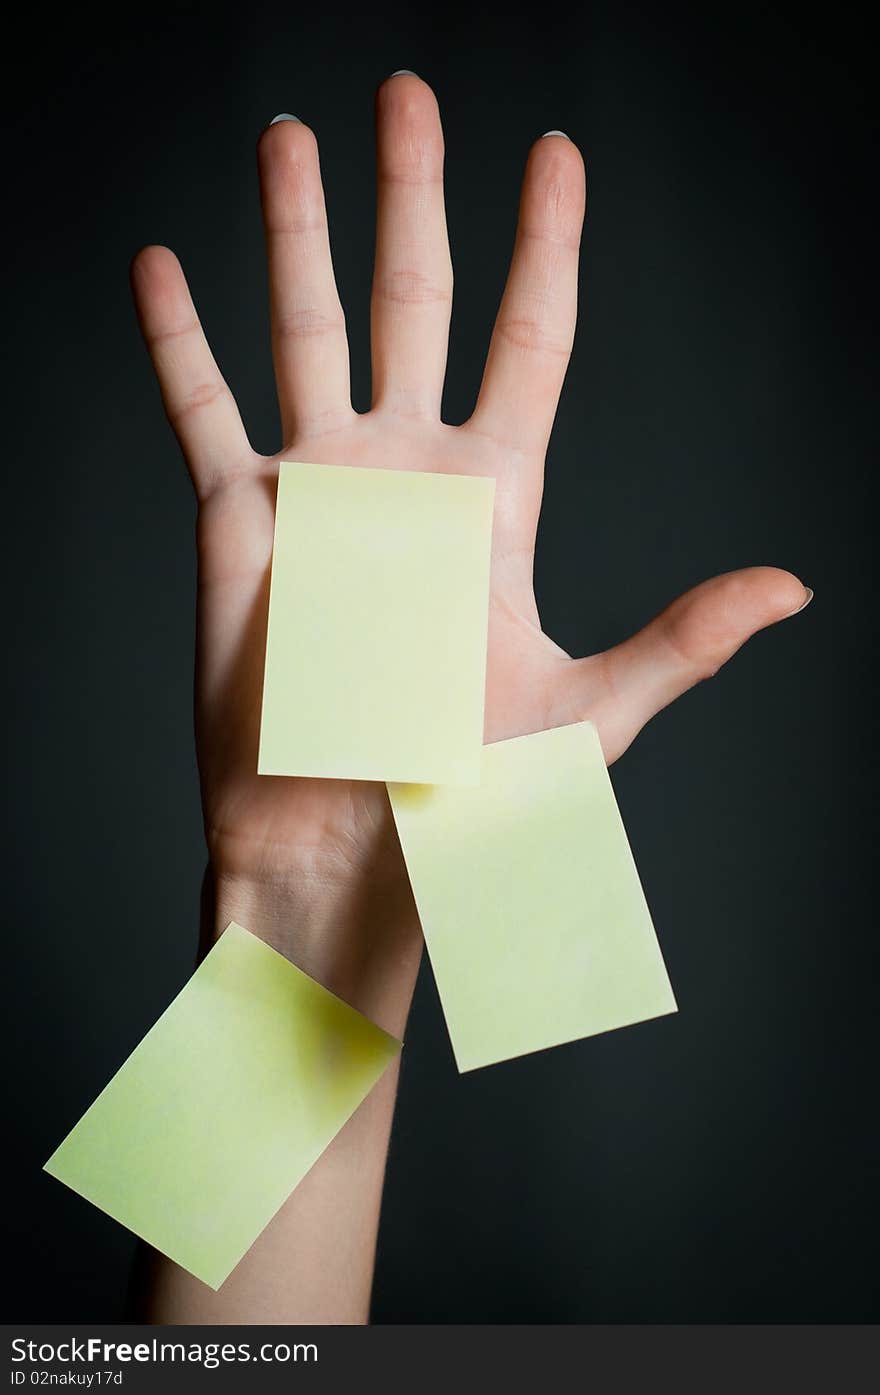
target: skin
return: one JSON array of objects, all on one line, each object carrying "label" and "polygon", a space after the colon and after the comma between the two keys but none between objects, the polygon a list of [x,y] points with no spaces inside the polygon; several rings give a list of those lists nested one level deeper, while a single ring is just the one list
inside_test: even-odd
[{"label": "skin", "polygon": [[[438,107],[431,89],[413,74],[389,78],[377,91],[377,240],[371,316],[373,400],[369,413],[351,409],[346,329],[334,280],[316,140],[307,125],[281,120],[262,132],[258,158],[269,270],[273,351],[284,445],[275,457],[258,456],[249,445],[236,405],[209,351],[178,261],[165,247],[147,247],[133,260],[132,284],[140,325],[198,497],[198,612],[196,734],[208,852],[203,933],[208,942],[235,918],[382,1026],[402,1035],[421,953],[420,932],[383,785],[256,776],[256,761],[277,469],[281,459],[485,475],[496,478],[485,737],[490,742],[584,719],[596,722],[609,764],[620,755],[652,716],[695,683],[715,673],[754,632],[802,609],[812,595],[794,575],[771,567],[748,568],[709,580],[670,604],[646,628],[604,653],[573,659],[542,633],[532,588],[534,542],[542,494],[544,460],[575,330],[579,248],[585,204],[585,168],[575,144],[557,133],[535,141],[527,159],[513,256],[474,413],[461,427],[439,418],[453,288],[442,184],[444,149]],[[138,1300],[139,1315],[156,1322],[364,1322],[367,1318],[384,1163],[397,1083],[392,1069],[348,1123],[217,1295],[165,1259],[153,1258]]]}]

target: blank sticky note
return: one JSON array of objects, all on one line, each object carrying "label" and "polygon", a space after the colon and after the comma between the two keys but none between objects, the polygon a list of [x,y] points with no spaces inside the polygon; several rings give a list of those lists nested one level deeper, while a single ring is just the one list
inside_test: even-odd
[{"label": "blank sticky note", "polygon": [[45,1165],[49,1172],[216,1290],[365,1096],[399,1050],[399,1043],[319,985],[269,946],[233,923],[228,927],[196,972]]},{"label": "blank sticky note", "polygon": [[262,774],[382,780],[474,783],[479,776],[483,724],[490,557],[494,480],[467,476],[284,462],[279,473],[258,770]]},{"label": "blank sticky note", "polygon": [[675,1001],[615,799],[596,730],[589,722],[485,746],[480,786],[471,788],[389,786],[392,806],[458,1066],[463,1071],[675,1011]]}]

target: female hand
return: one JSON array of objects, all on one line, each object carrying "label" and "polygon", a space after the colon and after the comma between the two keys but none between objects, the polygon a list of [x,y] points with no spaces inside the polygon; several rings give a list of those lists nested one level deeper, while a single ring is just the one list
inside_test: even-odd
[{"label": "female hand", "polygon": [[[378,94],[378,230],[372,305],[373,406],[360,416],[351,409],[345,324],[334,281],[315,137],[295,119],[277,120],[260,137],[259,162],[269,264],[273,345],[284,447],[269,459],[252,451],[234,403],[207,346],[178,263],[166,248],[146,248],[134,261],[132,276],[139,317],[171,422],[182,446],[197,494],[199,570],[196,729],[209,864],[206,930],[210,937],[235,918],[386,1029],[402,1032],[420,957],[421,936],[383,785],[256,775],[276,474],[281,459],[487,475],[496,478],[485,736],[490,741],[590,718],[597,724],[608,761],[615,760],[651,716],[698,680],[716,671],[753,632],[799,610],[811,596],[794,576],[771,568],[754,568],[713,579],[673,603],[640,633],[604,653],[573,660],[542,633],[532,590],[533,555],[545,455],[575,327],[578,253],[585,198],[583,162],[573,143],[555,132],[536,142],[528,156],[513,258],[475,410],[463,427],[446,426],[439,418],[453,287],[442,188],[443,143],[436,101],[430,89],[411,73],[384,82]],[[384,1165],[397,1082],[393,1067],[330,1145],[217,1294],[159,1256],[146,1274],[137,1310],[153,1322],[362,1322],[367,1316]]]},{"label": "female hand", "polygon": [[797,611],[810,598],[800,580],[765,566],[716,577],[674,602],[640,633],[603,653],[573,660],[542,633],[531,584],[545,455],[575,329],[579,245],[585,204],[584,166],[575,144],[557,132],[536,141],[528,156],[512,261],[475,410],[464,426],[447,426],[439,418],[453,287],[442,182],[444,148],[437,103],[429,86],[410,73],[388,79],[377,93],[378,223],[372,303],[373,404],[363,415],[351,409],[346,327],[334,280],[316,140],[307,125],[278,118],[259,139],[259,165],[269,267],[273,348],[284,448],[268,459],[251,450],[236,407],[204,338],[178,262],[169,250],[149,246],[133,262],[133,287],[143,333],[197,493],[199,572],[196,720],[204,815],[214,896],[213,930],[235,918],[279,947],[307,971],[394,1032],[403,1026],[419,956],[420,936],[383,785],[257,776],[256,770],[276,478],[279,459],[493,476],[497,482],[492,564],[485,738],[490,741],[590,718],[597,724],[609,763],[622,753],[650,717],[697,681],[715,672],[753,632]]}]

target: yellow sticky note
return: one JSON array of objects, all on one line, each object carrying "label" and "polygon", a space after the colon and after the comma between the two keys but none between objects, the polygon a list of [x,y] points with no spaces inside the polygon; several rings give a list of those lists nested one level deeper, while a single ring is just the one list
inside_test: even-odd
[{"label": "yellow sticky note", "polygon": [[483,727],[489,576],[494,480],[466,476],[285,462],[279,473],[258,770],[262,774],[421,782],[473,783],[478,779]]},{"label": "yellow sticky note", "polygon": [[597,732],[588,722],[485,746],[480,786],[473,788],[388,786],[391,802],[458,1067],[463,1071],[676,1011],[676,1005],[610,781]]},{"label": "yellow sticky note", "polygon": [[49,1172],[213,1288],[217,1289],[398,1053],[401,1044],[318,984],[269,946],[232,922],[182,990],[45,1165]]}]

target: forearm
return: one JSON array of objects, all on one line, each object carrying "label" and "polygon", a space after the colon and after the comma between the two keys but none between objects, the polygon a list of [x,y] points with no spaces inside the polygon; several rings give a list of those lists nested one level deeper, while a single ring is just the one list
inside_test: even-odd
[{"label": "forearm", "polygon": [[[144,1257],[134,1301],[137,1318],[158,1324],[362,1323],[367,1321],[384,1172],[400,1063],[392,1065],[290,1197],[217,1293],[159,1254]],[[420,958],[421,939],[408,891],[391,896],[384,913],[397,918],[393,929],[353,918],[382,913],[371,895],[360,897],[352,887],[345,896],[299,891],[277,879],[271,886],[207,876],[201,925],[205,950],[232,919],[268,941],[308,973],[391,1033],[402,1036]]]}]

